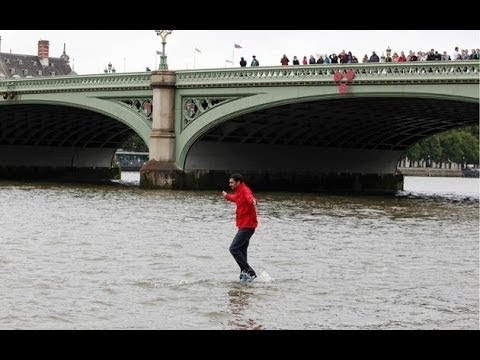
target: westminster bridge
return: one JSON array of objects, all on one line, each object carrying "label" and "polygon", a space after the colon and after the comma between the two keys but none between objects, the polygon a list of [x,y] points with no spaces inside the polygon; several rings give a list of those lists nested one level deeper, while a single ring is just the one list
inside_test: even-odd
[{"label": "westminster bridge", "polygon": [[442,62],[370,63],[364,64],[292,66],[170,71],[8,79],[0,81],[0,177],[22,177],[66,179],[111,178],[115,171],[113,158],[116,150],[136,132],[149,147],[149,161],[141,170],[140,184],[145,187],[209,189],[225,187],[229,173],[236,171],[244,173],[255,189],[310,190],[319,191],[392,192],[403,188],[403,176],[396,173],[396,165],[408,147],[422,139],[438,132],[479,124],[479,61]]}]

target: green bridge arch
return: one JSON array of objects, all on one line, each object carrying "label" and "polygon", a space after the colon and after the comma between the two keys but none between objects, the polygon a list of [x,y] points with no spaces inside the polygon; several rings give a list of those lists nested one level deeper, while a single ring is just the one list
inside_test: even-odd
[{"label": "green bridge arch", "polygon": [[124,124],[130,128],[147,144],[149,139],[151,128],[151,122],[139,113],[130,109],[126,109],[124,105],[119,102],[100,97],[74,94],[61,94],[61,97],[57,94],[25,94],[21,99],[14,102],[6,103],[0,103],[0,106],[23,105],[50,105],[87,110],[93,113],[98,113],[106,116]]},{"label": "green bridge arch", "polygon": [[0,81],[0,176],[13,177],[96,179],[111,178],[116,171],[113,164],[115,150],[128,138],[136,132],[148,145],[151,129],[151,119],[143,110],[141,105],[145,101],[152,102],[152,91],[150,87],[148,74],[125,74],[121,76],[71,76],[31,78]]},{"label": "green bridge arch", "polygon": [[[439,84],[415,89],[409,89],[409,92],[399,92],[397,87],[393,85],[382,87],[382,91],[378,91],[378,86],[373,85],[357,88],[348,94],[339,94],[336,86],[327,86],[320,89],[313,87],[298,86],[289,88],[288,91],[276,91],[269,88],[255,88],[240,94],[238,98],[227,102],[223,105],[216,107],[197,118],[187,126],[182,125],[182,113],[177,105],[176,112],[176,123],[177,141],[176,145],[177,163],[184,170],[187,155],[193,144],[210,130],[223,123],[240,116],[258,111],[290,104],[309,102],[320,102],[335,99],[341,100],[369,98],[397,98],[430,99],[478,104],[478,85],[472,84],[461,86],[456,86],[445,89],[445,85]],[[204,97],[204,93],[194,94],[190,92],[185,93],[179,92],[177,96],[177,103],[182,104],[182,98]],[[458,128],[466,125],[463,123],[459,123]],[[470,119],[469,124],[475,124]]]}]

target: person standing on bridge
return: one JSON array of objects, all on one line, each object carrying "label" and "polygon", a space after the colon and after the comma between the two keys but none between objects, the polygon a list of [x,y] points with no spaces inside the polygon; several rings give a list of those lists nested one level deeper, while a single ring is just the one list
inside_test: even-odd
[{"label": "person standing on bridge", "polygon": [[258,224],[257,220],[256,209],[257,201],[249,187],[244,182],[243,175],[236,173],[230,176],[229,181],[229,186],[234,191],[233,195],[222,190],[222,194],[225,199],[236,203],[236,224],[238,231],[233,240],[229,249],[232,255],[239,266],[241,271],[240,276],[240,280],[245,281],[249,281],[257,277],[255,272],[248,263],[247,258],[247,251],[251,236],[253,235]]}]

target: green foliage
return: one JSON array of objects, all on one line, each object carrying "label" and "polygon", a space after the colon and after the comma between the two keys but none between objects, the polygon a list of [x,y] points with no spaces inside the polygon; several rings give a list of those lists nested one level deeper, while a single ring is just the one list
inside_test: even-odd
[{"label": "green foliage", "polygon": [[437,134],[422,140],[409,148],[406,153],[407,157],[412,160],[425,160],[430,159],[436,162],[444,162],[449,161],[460,163],[479,164],[479,126],[473,126],[467,128],[459,129]]},{"label": "green foliage", "polygon": [[416,160],[421,159],[422,157],[421,152],[422,154],[422,149],[418,142],[408,149],[406,155],[409,159]]},{"label": "green foliage", "polygon": [[141,138],[136,134],[134,134],[134,135],[125,141],[120,148],[126,151],[144,152],[148,152],[148,148],[147,146]]}]

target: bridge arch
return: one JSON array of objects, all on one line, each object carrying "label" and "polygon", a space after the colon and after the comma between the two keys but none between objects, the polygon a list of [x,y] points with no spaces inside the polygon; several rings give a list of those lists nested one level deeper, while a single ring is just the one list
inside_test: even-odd
[{"label": "bridge arch", "polygon": [[[148,144],[150,129],[150,122],[139,114],[129,109],[121,103],[91,96],[80,96],[76,94],[63,94],[59,96],[51,92],[50,94],[26,94],[12,102],[0,102],[0,146],[1,150],[0,161],[3,167],[30,167],[33,172],[45,172],[37,169],[71,168],[104,169],[108,172],[112,165],[112,159],[117,148],[135,132]],[[6,175],[13,170],[5,170]],[[96,171],[101,173],[106,176],[103,171]]]},{"label": "bridge arch", "polygon": [[[399,92],[396,86],[384,86],[380,92],[377,86],[352,86],[351,93],[339,95],[336,86],[310,87],[301,86],[282,91],[269,88],[257,89],[245,93],[238,99],[217,107],[200,116],[183,130],[177,137],[177,163],[185,170],[201,168],[206,165],[210,168],[215,165],[211,161],[204,165],[195,158],[195,152],[199,151],[198,156],[209,159],[223,157],[231,151],[239,151],[242,140],[228,139],[228,132],[236,131],[247,139],[243,144],[264,143],[271,145],[284,146],[282,134],[288,138],[290,145],[301,145],[307,148],[296,154],[301,160],[293,167],[311,169],[306,159],[318,159],[325,164],[323,170],[334,171],[361,171],[357,166],[338,167],[338,151],[358,164],[358,151],[369,152],[368,156],[377,159],[380,155],[385,166],[375,167],[368,165],[364,169],[384,173],[394,173],[398,159],[408,146],[434,133],[478,123],[478,84],[469,84],[450,88],[431,84],[404,92]],[[234,147],[200,145],[207,139],[221,141],[222,135],[224,140],[237,143]],[[265,154],[265,147],[254,146],[252,152],[245,155],[257,158],[259,152]],[[277,131],[278,143],[259,140],[257,136],[261,137],[265,138]],[[235,165],[239,159],[227,157],[218,167]],[[290,155],[290,150],[285,150],[278,155],[294,160]],[[320,111],[329,111],[335,115],[328,116],[318,115]],[[290,120],[279,121],[282,111],[285,116],[290,115]],[[390,116],[396,120],[390,124],[383,119]],[[336,166],[324,156],[334,157]],[[389,125],[395,126],[391,134],[384,133],[390,130]],[[345,141],[340,141],[340,136],[348,134]],[[302,119],[307,128],[302,130]],[[385,138],[395,143],[385,143]],[[270,158],[267,166],[273,166]],[[250,163],[252,168],[260,164]],[[377,123],[374,116],[381,117]],[[400,113],[391,115],[387,111]],[[286,165],[283,160],[279,168]],[[294,111],[300,112],[295,116]]]},{"label": "bridge arch", "polygon": [[130,109],[122,103],[107,98],[87,96],[88,94],[80,96],[76,93],[59,95],[54,93],[46,94],[24,94],[21,98],[13,102],[0,102],[0,107],[6,106],[7,111],[9,106],[16,105],[48,105],[65,107],[66,108],[81,109],[100,114],[113,119],[124,124],[140,136],[144,142],[148,145],[151,128],[151,122],[137,112]]}]

